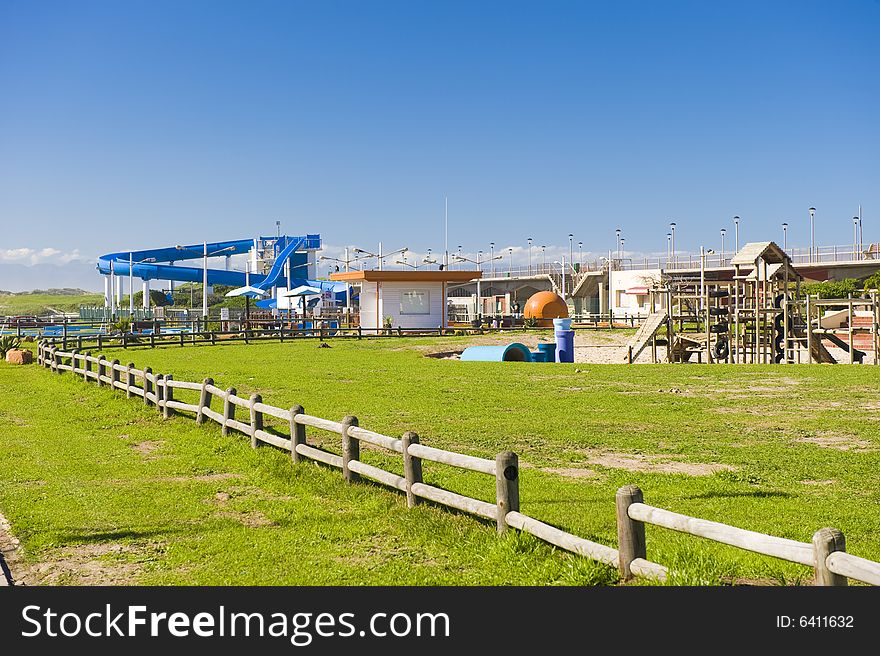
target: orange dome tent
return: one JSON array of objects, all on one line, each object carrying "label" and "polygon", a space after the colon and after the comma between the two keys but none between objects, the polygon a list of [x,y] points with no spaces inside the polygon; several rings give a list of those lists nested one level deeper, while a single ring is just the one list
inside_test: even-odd
[{"label": "orange dome tent", "polygon": [[552,319],[569,317],[568,307],[564,299],[555,293],[550,291],[542,291],[536,293],[529,298],[524,307],[524,316],[526,319],[533,318],[537,320],[537,326],[552,327]]}]

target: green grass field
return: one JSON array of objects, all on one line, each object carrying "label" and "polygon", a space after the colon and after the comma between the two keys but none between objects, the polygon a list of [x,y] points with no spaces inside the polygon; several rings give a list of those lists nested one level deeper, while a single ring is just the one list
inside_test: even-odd
[{"label": "green grass field", "polygon": [[0,315],[43,315],[52,311],[63,312],[76,312],[81,305],[103,305],[103,295],[98,293],[92,294],[29,294],[0,294]]},{"label": "green grass field", "polygon": [[[880,368],[832,366],[542,365],[513,363],[467,363],[423,357],[425,351],[462,348],[470,338],[429,339],[338,341],[321,350],[315,342],[107,351],[108,356],[192,381],[211,375],[219,387],[236,386],[241,396],[258,391],[266,402],[286,408],[300,402],[308,413],[335,420],[354,413],[363,427],[392,435],[415,429],[423,443],[487,457],[507,448],[520,454],[522,511],[598,542],[615,547],[614,492],[627,482],[641,485],[648,504],[808,543],[815,529],[830,525],[845,532],[849,552],[880,560],[880,496],[874,482],[880,459],[880,401],[876,397]],[[495,537],[493,527],[439,508],[406,509],[402,495],[370,484],[346,487],[339,473],[310,464],[293,467],[284,455],[269,448],[251,451],[243,435],[222,438],[215,424],[201,429],[182,417],[164,422],[139,403],[65,375],[56,377],[35,367],[19,370],[0,366],[0,385],[17,393],[0,395],[0,418],[9,426],[0,458],[0,507],[23,542],[29,563],[56,562],[81,547],[130,567],[137,583],[207,583],[572,584],[617,582],[613,571],[558,552],[526,536]],[[708,585],[739,581],[804,583],[812,576],[807,568],[648,526],[648,557],[672,568],[671,583]],[[425,462],[425,481],[491,501],[495,483],[488,478]],[[309,438],[339,452],[333,435],[316,433]],[[365,461],[400,466],[375,451],[365,451]]]}]

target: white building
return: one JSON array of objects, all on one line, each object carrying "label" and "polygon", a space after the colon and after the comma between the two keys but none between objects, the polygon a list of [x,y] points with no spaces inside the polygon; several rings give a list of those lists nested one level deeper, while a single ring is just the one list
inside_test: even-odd
[{"label": "white building", "polygon": [[[661,280],[661,269],[643,269],[635,270],[611,271],[609,288],[612,312],[614,317],[645,316],[651,313],[651,303],[650,290],[660,286]],[[663,294],[656,301],[662,303]]]},{"label": "white building", "polygon": [[367,329],[383,328],[387,322],[396,328],[435,328],[448,326],[447,305],[447,284],[466,282],[481,277],[481,271],[435,271],[366,270],[335,273],[331,275],[331,280],[360,285],[359,302],[360,327]]}]

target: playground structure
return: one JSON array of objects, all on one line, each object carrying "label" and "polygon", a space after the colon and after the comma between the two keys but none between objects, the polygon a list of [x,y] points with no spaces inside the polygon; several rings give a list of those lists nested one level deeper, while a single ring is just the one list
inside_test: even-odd
[{"label": "playground structure", "polygon": [[850,363],[867,363],[867,351],[873,352],[872,363],[879,364],[880,306],[876,292],[865,298],[823,299],[801,295],[802,276],[794,269],[790,258],[775,242],[753,242],[745,245],[731,260],[733,279],[707,281],[704,275],[690,277],[665,275],[663,284],[651,290],[651,313],[628,344],[626,359],[631,363],[651,344],[653,362],[658,362],[657,345],[667,345],[667,362],[691,362],[695,355],[697,362],[766,364],[819,363],[835,364],[838,360],[829,349],[841,349]]},{"label": "playground structure", "polygon": [[[129,310],[133,314],[135,277],[141,281],[143,296],[142,307],[147,311],[150,307],[150,281],[169,280],[169,290],[173,292],[175,282],[202,283],[202,314],[207,317],[207,297],[213,285],[226,285],[241,289],[248,288],[247,295],[253,297],[268,296],[256,304],[260,307],[296,310],[296,306],[286,295],[288,291],[301,286],[313,287],[321,291],[318,302],[345,302],[347,283],[316,280],[316,253],[321,247],[320,235],[310,234],[303,236],[278,236],[187,245],[110,253],[98,258],[97,269],[104,277],[105,303],[111,318],[116,316],[122,300],[124,283],[128,278],[129,296]],[[245,271],[232,269],[232,256],[247,255]],[[208,258],[225,258],[225,268],[208,268]],[[201,260],[201,266],[184,266],[178,263]]]}]

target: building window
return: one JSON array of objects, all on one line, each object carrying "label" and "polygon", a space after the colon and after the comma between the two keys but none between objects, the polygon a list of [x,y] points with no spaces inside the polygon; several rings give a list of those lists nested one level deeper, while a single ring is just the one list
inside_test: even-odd
[{"label": "building window", "polygon": [[401,292],[400,315],[426,315],[430,314],[430,299],[428,290],[406,290]]}]

